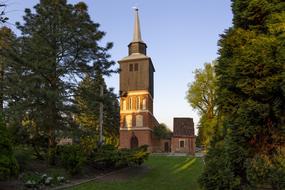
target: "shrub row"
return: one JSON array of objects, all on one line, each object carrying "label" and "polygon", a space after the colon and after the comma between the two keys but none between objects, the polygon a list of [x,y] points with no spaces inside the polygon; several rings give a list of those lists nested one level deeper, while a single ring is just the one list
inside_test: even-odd
[{"label": "shrub row", "polygon": [[108,169],[112,169],[125,167],[129,166],[140,165],[147,159],[149,154],[147,151],[147,146],[145,145],[135,149],[118,149],[114,146],[109,144],[101,146],[100,148],[96,148],[89,154],[84,154],[84,150],[83,152],[80,145],[75,144],[73,145],[69,145],[59,146],[57,150],[61,164],[72,176],[80,171],[84,164],[89,164],[97,169],[103,170]]}]

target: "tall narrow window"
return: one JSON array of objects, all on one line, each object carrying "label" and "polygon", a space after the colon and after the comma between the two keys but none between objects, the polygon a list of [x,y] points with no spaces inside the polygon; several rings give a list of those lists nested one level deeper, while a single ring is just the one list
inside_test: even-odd
[{"label": "tall narrow window", "polygon": [[126,100],[123,100],[123,110],[126,110],[127,108],[126,104]]},{"label": "tall narrow window", "polygon": [[136,115],[136,127],[143,127],[143,116],[141,115]]},{"label": "tall narrow window", "polygon": [[132,115],[127,115],[125,119],[125,125],[127,128],[131,128],[132,126]]},{"label": "tall narrow window", "polygon": [[132,110],[132,97],[130,97],[129,100],[129,105],[128,106],[129,110]]},{"label": "tall narrow window", "polygon": [[146,110],[146,99],[144,97],[143,102],[143,110]]},{"label": "tall narrow window", "polygon": [[133,64],[130,64],[129,67],[129,71],[133,71]]},{"label": "tall narrow window", "polygon": [[140,106],[140,97],[137,97],[136,100],[136,110],[140,110],[141,109]]},{"label": "tall narrow window", "polygon": [[184,148],[185,146],[185,140],[184,139],[180,139],[179,142],[179,146],[180,148]]},{"label": "tall narrow window", "polygon": [[138,71],[138,63],[135,63],[134,67],[134,71]]}]

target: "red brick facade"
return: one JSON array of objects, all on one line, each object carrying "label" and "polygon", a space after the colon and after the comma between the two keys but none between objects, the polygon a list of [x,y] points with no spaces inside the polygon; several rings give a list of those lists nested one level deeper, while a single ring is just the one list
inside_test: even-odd
[{"label": "red brick facade", "polygon": [[[172,137],[171,142],[171,151],[175,153],[186,153],[194,155],[195,153],[195,137]],[[184,141],[184,143],[181,143],[181,141]],[[184,144],[183,145],[183,146],[180,145]]]},{"label": "red brick facade", "polygon": [[195,138],[194,127],[194,123],[192,118],[174,118],[173,125],[173,135],[171,141],[171,151],[175,153],[175,152],[180,153],[186,153],[194,155],[195,153]]},{"label": "red brick facade", "polygon": [[153,151],[153,137],[152,132],[153,134],[153,129],[158,123],[152,114],[153,108],[153,101],[151,95],[146,91],[129,91],[127,96],[120,98],[121,107],[120,105],[120,148],[131,148],[131,140],[133,136],[137,138],[138,142],[138,146],[145,145],[149,145],[149,151]]}]

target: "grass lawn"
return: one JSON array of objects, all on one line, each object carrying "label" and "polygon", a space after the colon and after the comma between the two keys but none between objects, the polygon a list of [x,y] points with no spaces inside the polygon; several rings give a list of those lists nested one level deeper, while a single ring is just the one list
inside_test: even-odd
[{"label": "grass lawn", "polygon": [[74,190],[96,190],[100,189],[105,190],[126,190],[130,189],[141,190],[200,190],[197,180],[202,171],[203,165],[201,158],[181,157],[152,156],[151,155],[145,164],[151,169],[143,176],[134,178],[123,181],[112,181],[108,182],[104,181],[96,181],[85,184],[72,188]]}]

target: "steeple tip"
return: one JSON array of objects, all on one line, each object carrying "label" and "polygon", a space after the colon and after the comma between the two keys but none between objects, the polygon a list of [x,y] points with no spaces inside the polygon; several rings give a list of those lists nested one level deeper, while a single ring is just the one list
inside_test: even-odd
[{"label": "steeple tip", "polygon": [[140,24],[139,20],[139,16],[138,11],[140,10],[136,7],[133,7],[135,15],[134,31],[133,40],[132,42],[139,42],[144,43],[141,36]]}]

